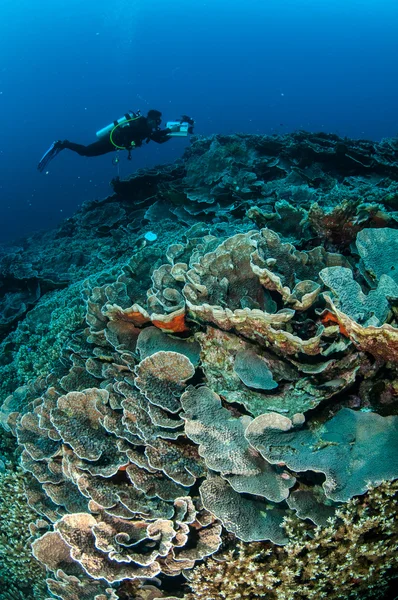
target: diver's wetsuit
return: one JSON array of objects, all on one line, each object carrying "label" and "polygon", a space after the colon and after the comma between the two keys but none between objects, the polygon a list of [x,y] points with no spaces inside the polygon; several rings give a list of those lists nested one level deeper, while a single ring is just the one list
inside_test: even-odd
[{"label": "diver's wetsuit", "polygon": [[[152,140],[158,143],[162,143],[167,142],[170,138],[169,134],[171,130],[167,129],[151,129],[148,124],[146,117],[141,116],[122,127],[118,127],[113,134],[112,138],[118,146],[128,149],[142,145],[143,141],[148,142]],[[79,154],[80,156],[91,157],[102,155],[108,153],[117,149],[110,139],[110,134],[101,139],[89,145],[78,144],[67,140],[58,143],[59,149],[69,149]]]},{"label": "diver's wetsuit", "polygon": [[[62,140],[55,141],[46,152],[38,163],[38,170],[43,173],[48,165],[62,150],[67,149],[75,152],[81,156],[88,157],[100,156],[119,149],[128,150],[128,158],[131,159],[131,149],[142,145],[145,140],[146,144],[152,140],[160,144],[166,142],[173,137],[173,132],[178,131],[178,123],[173,125],[173,129],[160,129],[161,115],[159,111],[153,109],[148,111],[147,116],[131,113],[127,113],[121,123],[114,122],[115,125],[111,131],[92,144],[86,145],[75,143],[68,140],[60,141]],[[181,124],[189,123],[188,133],[193,133],[194,122],[192,118],[184,115],[179,122]]]}]

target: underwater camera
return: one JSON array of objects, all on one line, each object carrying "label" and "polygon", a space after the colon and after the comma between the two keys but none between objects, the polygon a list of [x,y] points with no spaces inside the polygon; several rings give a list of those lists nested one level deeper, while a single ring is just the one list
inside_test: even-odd
[{"label": "underwater camera", "polygon": [[173,137],[184,137],[188,136],[190,124],[188,122],[170,121],[171,122],[167,122],[166,126],[167,128],[173,130],[167,134]]}]

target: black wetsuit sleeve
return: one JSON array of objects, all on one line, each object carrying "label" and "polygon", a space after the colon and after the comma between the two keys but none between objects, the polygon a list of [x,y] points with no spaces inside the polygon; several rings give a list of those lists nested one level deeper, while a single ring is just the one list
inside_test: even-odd
[{"label": "black wetsuit sleeve", "polygon": [[150,134],[150,139],[160,144],[169,141],[171,138],[170,134],[171,130],[169,129],[162,129],[164,130],[159,130],[155,131]]}]

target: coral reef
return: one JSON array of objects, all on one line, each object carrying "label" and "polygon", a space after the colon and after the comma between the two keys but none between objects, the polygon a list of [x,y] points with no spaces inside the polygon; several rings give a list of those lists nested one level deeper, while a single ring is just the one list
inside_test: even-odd
[{"label": "coral reef", "polygon": [[173,165],[138,171],[128,179],[113,181],[114,194],[104,199],[85,203],[80,211],[64,222],[58,230],[36,235],[16,245],[0,248],[0,334],[4,336],[23,320],[28,310],[50,291],[66,287],[112,264],[120,265],[146,242],[143,234],[150,229],[169,244],[181,242],[182,228],[205,221],[217,231],[216,223],[229,222],[241,230],[246,214],[259,228],[268,226],[294,244],[321,243],[328,249],[346,249],[362,229],[373,227],[397,227],[398,193],[398,162],[396,156],[396,140],[386,139],[379,143],[361,140],[340,139],[337,135],[321,133],[315,134],[302,131],[281,136],[241,135],[194,138],[181,161]]},{"label": "coral reef", "polygon": [[[55,232],[2,256],[4,272],[17,272],[21,286],[4,290],[4,301],[18,301],[22,311],[6,310],[11,319],[2,329],[2,400],[0,422],[8,433],[15,435],[24,476],[27,513],[37,513],[30,530],[33,557],[47,569],[49,595],[66,600],[118,600],[190,597],[190,588],[202,599],[223,597],[215,588],[225,576],[235,587],[222,586],[224,597],[260,597],[266,588],[271,598],[345,596],[393,576],[397,537],[392,523],[398,466],[398,354],[396,249],[398,228],[393,197],[397,193],[398,169],[393,142],[356,142],[332,136],[299,133],[281,137],[237,136],[197,139],[177,165],[138,173],[114,184],[115,195],[87,206]],[[41,289],[32,301],[17,296],[28,279]],[[369,565],[360,575],[355,543],[366,549]],[[334,596],[330,587],[336,576],[337,555],[345,574]],[[372,571],[371,544],[387,553]],[[53,260],[56,245],[69,244],[64,263]],[[143,235],[147,226],[159,234],[156,242],[148,242]],[[319,588],[314,585],[310,567],[320,565]],[[32,256],[34,246],[47,257],[42,266]],[[247,581],[253,569],[252,588],[240,589],[240,577]]]},{"label": "coral reef", "polygon": [[31,535],[29,527],[30,523],[37,519],[37,514],[26,503],[24,491],[24,476],[21,469],[14,470],[12,463],[6,463],[4,471],[0,473],[0,599],[5,600],[32,600],[44,598],[46,593],[45,576],[45,569],[33,559],[30,548],[30,541]]},{"label": "coral reef", "polygon": [[398,543],[398,529],[394,504],[398,493],[398,484],[394,481],[369,490],[367,494],[349,501],[325,526],[312,529],[303,521],[291,516],[285,522],[285,528],[291,539],[286,546],[279,548],[257,543],[251,545],[241,544],[218,559],[211,559],[205,564],[193,570],[189,577],[193,594],[187,595],[186,600],[217,598],[228,600],[243,598],[266,598],[270,600],[297,600],[302,598],[317,599],[326,598],[334,600],[383,598],[388,589],[389,580],[397,576],[398,556],[396,551]]}]

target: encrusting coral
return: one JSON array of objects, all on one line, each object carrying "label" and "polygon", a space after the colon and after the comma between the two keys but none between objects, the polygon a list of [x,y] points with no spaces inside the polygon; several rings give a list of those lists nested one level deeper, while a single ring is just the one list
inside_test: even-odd
[{"label": "encrusting coral", "polygon": [[[28,503],[40,518],[31,528],[33,556],[48,569],[50,594],[64,600],[112,600],[130,598],[183,597],[191,589],[200,598],[262,597],[265,588],[270,598],[347,597],[366,581],[371,586],[393,574],[397,537],[392,523],[398,468],[397,284],[391,252],[384,253],[385,243],[395,244],[395,229],[381,219],[375,227],[350,229],[352,247],[339,253],[335,237],[325,248],[314,241],[299,245],[268,227],[257,230],[237,219],[234,227],[195,225],[184,235],[158,245],[142,244],[124,258],[76,285],[83,299],[80,303],[63,289],[65,315],[57,313],[48,326],[48,334],[65,325],[53,353],[34,364],[36,377],[24,378],[0,408],[1,424],[17,438]],[[216,174],[234,161],[216,139],[207,156],[208,168],[195,192],[192,185],[201,153],[188,155],[184,178],[189,212],[195,202],[203,208],[208,187],[231,188],[230,177],[240,177],[239,172]],[[257,192],[256,178],[247,173],[236,184],[249,199]],[[322,161],[331,150],[331,139],[312,140],[311,152]],[[384,564],[372,570],[370,544],[386,550]],[[263,146],[258,138],[246,142],[262,152],[276,152],[276,139]],[[301,179],[316,180],[320,167],[298,167]],[[362,578],[358,576],[358,546],[370,557]],[[338,555],[343,574],[335,593],[331,587]],[[277,160],[262,162],[263,174],[283,169]],[[362,154],[347,148],[344,160],[350,165],[366,154]],[[396,173],[378,156],[375,169]],[[249,587],[240,589],[240,577],[252,580]],[[319,583],[313,579],[313,565],[320,567]],[[177,171],[168,175],[178,191]],[[161,179],[153,173],[149,179],[156,188]],[[45,309],[44,297],[31,314]],[[329,174],[322,183],[329,190]],[[125,218],[121,208],[115,221]],[[266,217],[257,211],[255,221]]]}]

